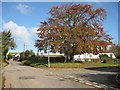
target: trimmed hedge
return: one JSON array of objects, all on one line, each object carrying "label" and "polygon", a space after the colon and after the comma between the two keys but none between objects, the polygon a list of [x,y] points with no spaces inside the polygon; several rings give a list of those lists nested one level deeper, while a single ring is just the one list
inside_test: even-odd
[{"label": "trimmed hedge", "polygon": [[[35,56],[37,57],[29,57],[27,58],[23,61],[21,62],[24,63],[25,65],[34,66],[32,67],[42,66],[40,67],[44,66],[47,66],[48,62],[48,57],[41,57]],[[64,57],[50,57],[50,62],[53,63],[63,63],[65,59]]]},{"label": "trimmed hedge", "polygon": [[[40,62],[47,63],[48,61],[48,57],[29,57],[26,59],[34,62],[35,62],[42,63]],[[64,62],[65,58],[63,57],[50,57],[50,62],[54,63],[59,62]]]}]

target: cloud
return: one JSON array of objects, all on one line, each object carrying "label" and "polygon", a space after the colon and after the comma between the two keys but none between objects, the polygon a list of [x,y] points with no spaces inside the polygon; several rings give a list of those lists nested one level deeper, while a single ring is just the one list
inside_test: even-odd
[{"label": "cloud", "polygon": [[10,30],[13,36],[17,39],[23,43],[25,43],[27,45],[31,44],[30,37],[30,35],[26,27],[22,26],[18,26],[17,24],[12,21],[11,21],[7,23],[4,23],[3,25],[3,29],[6,30]]},{"label": "cloud", "polygon": [[34,27],[33,26],[30,30],[31,32],[32,38],[36,40],[37,38],[37,33],[36,35],[37,31],[38,28]]},{"label": "cloud", "polygon": [[18,11],[19,10],[22,14],[26,14],[30,12],[31,7],[27,5],[22,4],[18,4],[16,7]]},{"label": "cloud", "polygon": [[3,24],[6,22],[2,19],[4,18],[0,18],[0,23]]}]

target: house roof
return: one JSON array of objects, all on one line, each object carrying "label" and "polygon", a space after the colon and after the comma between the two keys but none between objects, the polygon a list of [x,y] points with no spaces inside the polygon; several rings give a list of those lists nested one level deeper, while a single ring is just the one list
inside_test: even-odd
[{"label": "house roof", "polygon": [[8,53],[15,54],[20,54],[20,52],[10,52]]}]

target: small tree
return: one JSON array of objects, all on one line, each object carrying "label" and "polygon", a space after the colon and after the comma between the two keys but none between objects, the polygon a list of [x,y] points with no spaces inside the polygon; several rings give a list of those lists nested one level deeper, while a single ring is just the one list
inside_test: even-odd
[{"label": "small tree", "polygon": [[34,50],[30,50],[30,54],[29,57],[34,57],[35,55],[36,54],[32,51]]},{"label": "small tree", "polygon": [[3,61],[7,63],[8,63],[6,60],[6,56],[7,52],[11,49],[12,50],[16,48],[16,43],[14,41],[14,37],[13,39],[12,35],[10,31],[3,31],[2,34],[2,53]]},{"label": "small tree", "polygon": [[[27,57],[31,57],[35,56],[35,52],[34,54],[33,50],[26,50],[25,53],[25,59],[29,58]],[[23,52],[21,52],[20,55],[20,60],[23,60]]]},{"label": "small tree", "polygon": [[30,56],[30,51],[28,50],[26,50],[25,53],[25,58],[28,58],[29,54]]}]

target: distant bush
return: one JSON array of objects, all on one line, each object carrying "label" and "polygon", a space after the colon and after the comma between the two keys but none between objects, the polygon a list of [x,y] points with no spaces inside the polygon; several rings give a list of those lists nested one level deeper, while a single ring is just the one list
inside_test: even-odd
[{"label": "distant bush", "polygon": [[30,65],[32,63],[28,60],[25,60],[21,62],[24,63],[26,65]]},{"label": "distant bush", "polygon": [[99,58],[102,60],[112,59],[112,57],[110,57],[106,54],[102,54],[104,55],[99,55]]},{"label": "distant bush", "polygon": [[8,57],[7,60],[8,60],[12,59],[13,55],[10,53],[6,56]]},{"label": "distant bush", "polygon": [[99,63],[100,61],[100,59],[91,59],[91,62],[95,63]]},{"label": "distant bush", "polygon": [[23,61],[23,58],[25,60],[29,58],[30,57],[35,57],[35,52],[34,54],[33,50],[26,50],[24,54],[26,55],[23,57],[23,52],[20,53],[20,61]]}]

